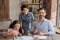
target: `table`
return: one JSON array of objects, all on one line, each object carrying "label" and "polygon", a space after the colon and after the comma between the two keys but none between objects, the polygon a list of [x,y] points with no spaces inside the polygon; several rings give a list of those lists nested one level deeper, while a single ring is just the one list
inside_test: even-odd
[{"label": "table", "polygon": [[14,37],[14,40],[34,40],[38,38],[38,40],[42,39],[40,40],[44,39],[43,40],[47,39],[48,36],[39,36],[35,35],[33,36],[18,36]]}]

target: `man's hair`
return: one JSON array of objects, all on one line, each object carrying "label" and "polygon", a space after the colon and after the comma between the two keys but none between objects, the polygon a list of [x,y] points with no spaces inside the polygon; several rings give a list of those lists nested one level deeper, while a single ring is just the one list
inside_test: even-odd
[{"label": "man's hair", "polygon": [[22,12],[24,8],[28,8],[28,6],[26,5],[22,5],[21,8]]},{"label": "man's hair", "polygon": [[39,13],[39,10],[43,10],[46,11],[45,8],[40,8],[37,10]]}]

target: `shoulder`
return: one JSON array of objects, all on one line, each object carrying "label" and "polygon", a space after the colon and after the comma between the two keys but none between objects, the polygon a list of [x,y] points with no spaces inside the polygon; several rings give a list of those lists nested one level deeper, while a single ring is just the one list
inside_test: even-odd
[{"label": "shoulder", "polygon": [[48,21],[48,24],[52,24],[51,20],[45,19],[47,23]]},{"label": "shoulder", "polygon": [[20,16],[23,15],[22,12],[18,15]]},{"label": "shoulder", "polygon": [[28,14],[32,15],[33,13],[32,12],[28,12]]},{"label": "shoulder", "polygon": [[30,14],[32,14],[32,12],[27,12]]}]

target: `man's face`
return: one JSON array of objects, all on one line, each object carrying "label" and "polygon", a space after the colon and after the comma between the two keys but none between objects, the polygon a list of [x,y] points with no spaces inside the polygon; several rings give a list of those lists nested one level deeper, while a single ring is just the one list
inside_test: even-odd
[{"label": "man's face", "polygon": [[22,12],[23,12],[26,16],[29,10],[28,8],[24,8]]},{"label": "man's face", "polygon": [[46,14],[44,10],[39,10],[38,14],[39,16],[39,18],[44,18]]}]

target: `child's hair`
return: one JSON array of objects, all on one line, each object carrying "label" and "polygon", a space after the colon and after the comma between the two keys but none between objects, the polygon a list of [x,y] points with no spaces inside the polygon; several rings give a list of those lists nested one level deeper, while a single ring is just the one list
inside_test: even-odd
[{"label": "child's hair", "polygon": [[21,8],[22,12],[24,8],[28,8],[28,6],[26,5],[22,5]]},{"label": "child's hair", "polygon": [[18,20],[13,21],[10,25],[10,28],[14,28],[14,25],[18,23],[21,25],[22,22]]},{"label": "child's hair", "polygon": [[19,31],[21,34],[22,32],[22,21],[21,20],[19,21],[20,20],[16,20],[11,23],[9,28],[14,28],[14,25],[18,23],[21,25]]}]

